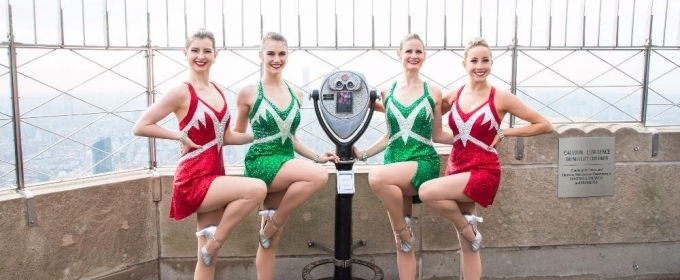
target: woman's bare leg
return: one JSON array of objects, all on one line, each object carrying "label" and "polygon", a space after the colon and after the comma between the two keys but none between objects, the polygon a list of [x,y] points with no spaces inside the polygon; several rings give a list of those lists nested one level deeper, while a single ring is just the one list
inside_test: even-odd
[{"label": "woman's bare leg", "polygon": [[276,252],[282,231],[286,223],[292,212],[325,186],[328,179],[328,171],[322,166],[309,161],[294,159],[285,163],[277,174],[269,188],[267,196],[263,204],[265,209],[275,209],[276,211],[272,220],[278,231],[267,223],[264,232],[265,236],[272,236],[271,245],[267,250],[259,245],[256,257],[257,276],[259,280],[269,280],[274,279],[275,269],[275,260]]},{"label": "woman's bare leg", "polygon": [[419,190],[419,196],[423,203],[440,215],[453,223],[457,231],[463,231],[463,233],[468,240],[473,240],[475,235],[471,228],[467,229],[468,220],[462,214],[459,204],[461,202],[473,202],[463,191],[470,177],[470,172],[466,172],[442,177],[428,181],[422,184]]},{"label": "woman's bare leg", "polygon": [[[482,273],[482,269],[480,252],[473,252],[468,241],[458,232],[458,237],[462,255],[461,259],[462,265],[462,271],[464,279],[477,280],[481,278]],[[470,213],[475,214],[475,202],[460,202],[459,205],[460,208],[463,213]]]},{"label": "woman's bare leg", "polygon": [[[195,272],[194,276],[194,280],[214,279],[215,273],[215,265],[205,266],[201,260],[201,256],[200,252],[202,247],[206,244],[207,240],[206,238],[198,238],[198,245],[197,256],[198,260],[196,264]],[[219,208],[209,212],[201,213],[197,213],[197,231],[202,229],[210,225],[218,225],[222,217],[224,212],[224,208]]]},{"label": "woman's bare leg", "polygon": [[407,230],[403,231],[406,227],[405,214],[411,214],[412,204],[412,196],[417,195],[417,191],[413,186],[411,181],[415,174],[417,169],[417,162],[402,162],[382,166],[374,168],[369,172],[368,179],[370,185],[373,190],[382,201],[387,211],[393,231],[402,235],[398,236],[395,233],[395,241],[397,249],[397,261],[400,278],[402,280],[408,280],[415,279],[416,275],[416,265],[415,254],[413,250],[407,253],[401,252],[401,241],[410,242],[410,234],[412,233]]},{"label": "woman's bare leg", "polygon": [[[250,178],[221,176],[215,179],[212,183],[201,205],[197,211],[197,230],[201,230],[210,225],[216,225],[215,239],[221,243],[211,242],[207,242],[205,237],[199,238],[198,259],[194,279],[213,279],[215,270],[215,258],[221,244],[224,244],[230,234],[237,225],[262,202],[266,194],[266,186],[262,180]],[[206,267],[201,260],[200,255],[200,251],[204,244],[208,252],[213,257],[213,261],[211,265]]]},{"label": "woman's bare leg", "polygon": [[421,187],[419,191],[420,198],[425,204],[447,220],[452,221],[457,232],[461,250],[464,279],[480,279],[481,275],[481,260],[479,252],[472,252],[469,240],[473,240],[475,236],[472,227],[468,227],[468,222],[462,213],[475,213],[475,202],[470,199],[463,191],[470,177],[469,173],[461,173],[442,177],[425,182]]},{"label": "woman's bare leg", "polygon": [[[402,252],[401,249],[399,237],[395,234],[395,245],[397,249],[397,261],[399,277],[400,280],[404,280],[415,279],[417,271],[417,264],[415,256],[415,251],[413,250],[407,253]],[[403,222],[404,220],[403,216],[412,214],[412,196],[404,196],[403,199],[403,211],[404,215],[402,215],[400,220]],[[407,231],[400,237],[405,240],[410,239],[410,233]],[[388,211],[388,217],[393,228],[394,228],[394,222]]]}]

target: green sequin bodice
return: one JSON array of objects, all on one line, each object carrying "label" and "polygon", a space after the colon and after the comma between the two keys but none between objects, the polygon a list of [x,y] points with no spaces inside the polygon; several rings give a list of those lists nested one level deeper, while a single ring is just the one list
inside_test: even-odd
[{"label": "green sequin bodice", "polygon": [[427,83],[424,83],[424,93],[409,106],[405,106],[398,101],[393,95],[396,86],[395,82],[385,100],[386,116],[388,125],[389,143],[386,149],[384,160],[386,164],[390,163],[424,159],[430,159],[437,154],[431,142],[433,117],[435,103],[429,93]]},{"label": "green sequin bodice", "polygon": [[244,175],[248,177],[261,178],[268,186],[272,182],[281,166],[287,161],[294,158],[293,138],[301,120],[300,109],[300,105],[292,89],[288,85],[288,89],[292,99],[287,108],[282,111],[274,104],[264,96],[261,81],[258,84],[258,95],[249,116],[254,139],[253,143],[250,147],[246,155],[245,162],[245,171]]}]

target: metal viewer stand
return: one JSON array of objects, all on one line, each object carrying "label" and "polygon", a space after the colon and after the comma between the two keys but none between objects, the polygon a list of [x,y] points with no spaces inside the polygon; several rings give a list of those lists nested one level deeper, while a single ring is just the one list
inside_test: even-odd
[{"label": "metal viewer stand", "polygon": [[377,266],[369,262],[351,258],[353,249],[357,246],[365,245],[365,241],[361,240],[352,246],[352,199],[354,192],[354,175],[352,168],[355,161],[352,146],[366,130],[374,112],[375,102],[378,97],[376,90],[369,90],[364,75],[353,71],[340,70],[329,73],[325,76],[320,90],[314,90],[311,96],[320,125],[324,131],[336,146],[336,153],[341,160],[335,164],[337,171],[337,179],[335,217],[335,250],[311,241],[307,242],[309,247],[316,247],[334,254],[334,257],[313,262],[304,267],[302,274],[304,280],[317,280],[311,276],[311,271],[318,266],[330,263],[334,264],[334,277],[322,278],[318,280],[360,280],[352,276],[352,264],[357,264],[370,268],[374,273],[374,280],[383,279],[383,271]]}]

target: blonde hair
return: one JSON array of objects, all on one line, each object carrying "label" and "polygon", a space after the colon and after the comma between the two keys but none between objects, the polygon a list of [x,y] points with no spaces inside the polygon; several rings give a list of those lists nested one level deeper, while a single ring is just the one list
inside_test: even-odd
[{"label": "blonde hair", "polygon": [[288,46],[286,38],[281,34],[277,32],[267,32],[262,38],[260,48],[261,52],[262,51],[265,44],[269,41],[276,41],[283,42],[286,44],[286,48]]},{"label": "blonde hair", "polygon": [[486,47],[490,52],[490,56],[491,54],[490,48],[489,46],[485,39],[481,37],[476,37],[469,41],[466,46],[464,52],[464,59],[467,59],[470,48],[471,49],[475,47],[480,46]]},{"label": "blonde hair", "polygon": [[190,48],[189,47],[191,43],[194,39],[200,39],[207,38],[211,40],[213,49],[215,49],[215,38],[212,32],[202,28],[201,28],[194,31],[191,36],[188,37],[186,41],[186,48]]},{"label": "blonde hair", "polygon": [[410,33],[412,34],[407,34],[401,41],[399,46],[399,50],[401,51],[405,43],[411,40],[418,40],[424,47],[424,44],[422,40],[419,35],[415,33]]}]

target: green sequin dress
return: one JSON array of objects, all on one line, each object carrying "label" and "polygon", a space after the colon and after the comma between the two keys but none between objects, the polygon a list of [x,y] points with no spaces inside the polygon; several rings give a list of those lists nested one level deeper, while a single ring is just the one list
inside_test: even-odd
[{"label": "green sequin dress", "polygon": [[249,116],[250,121],[253,133],[254,140],[247,153],[245,159],[245,169],[244,176],[261,179],[269,186],[284,163],[294,158],[293,138],[296,130],[300,122],[300,105],[293,90],[288,86],[289,93],[291,94],[291,101],[287,108],[282,111],[264,96],[261,80],[258,84],[258,95]]},{"label": "green sequin dress", "polygon": [[[384,163],[386,164],[410,161],[417,161],[417,168],[416,173],[411,182],[417,191],[423,182],[439,177],[440,162],[439,157],[431,142],[435,102],[430,95],[427,84],[428,83],[424,83],[424,93],[415,101],[410,106],[405,106],[398,101],[393,95],[396,85],[396,81],[385,99],[386,117],[388,126],[389,142],[384,154]],[[414,195],[413,200],[414,204],[421,203],[419,197]]]}]

